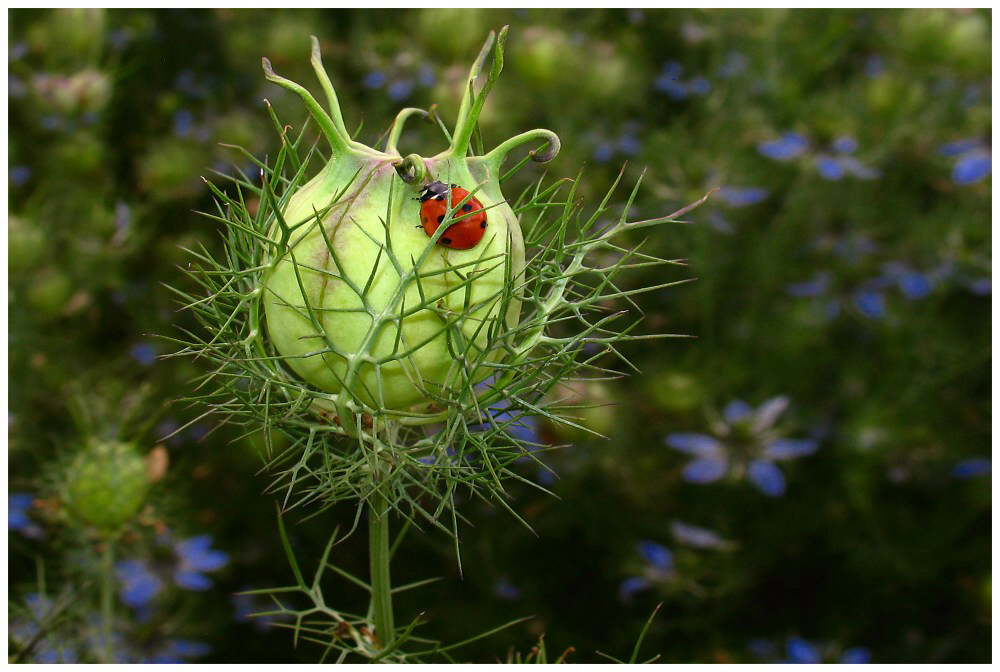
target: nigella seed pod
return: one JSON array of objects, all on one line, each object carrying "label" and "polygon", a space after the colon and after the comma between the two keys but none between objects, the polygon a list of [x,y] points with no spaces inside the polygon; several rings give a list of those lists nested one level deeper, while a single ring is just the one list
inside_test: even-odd
[{"label": "nigella seed pod", "polygon": [[93,440],[72,461],[66,473],[62,495],[63,503],[73,519],[104,533],[111,533],[117,531],[137,515],[145,502],[149,487],[146,463],[136,446],[130,443]]},{"label": "nigella seed pod", "polygon": [[[399,411],[422,413],[434,405],[447,405],[457,390],[467,390],[490,374],[489,364],[505,358],[502,335],[518,327],[525,262],[524,243],[518,219],[500,190],[500,164],[512,149],[527,142],[547,142],[547,152],[531,157],[538,162],[553,159],[560,145],[551,131],[535,130],[512,138],[483,156],[468,156],[470,140],[487,95],[502,66],[506,27],[494,41],[492,33],[473,67],[449,149],[433,157],[400,154],[396,147],[405,119],[429,113],[409,107],[398,115],[383,152],[352,141],[342,120],[337,97],[320,60],[318,41],[313,37],[313,65],[329,100],[329,115],[301,86],[277,76],[264,58],[266,77],[301,96],[332,147],[332,158],[314,178],[288,195],[269,230],[268,268],[262,287],[264,326],[271,345],[287,367],[312,386],[329,394],[329,411],[351,434],[365,414]],[[421,194],[429,184],[457,186],[453,201],[442,193],[438,226],[422,226]],[[463,216],[475,216],[485,233],[469,250],[449,247],[449,228],[460,225]],[[490,53],[494,58],[488,79],[476,93],[474,83]]]}]

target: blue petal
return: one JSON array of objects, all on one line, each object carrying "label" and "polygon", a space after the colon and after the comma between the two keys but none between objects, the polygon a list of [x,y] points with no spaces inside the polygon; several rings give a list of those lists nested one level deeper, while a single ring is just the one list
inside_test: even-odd
[{"label": "blue petal", "polygon": [[769,196],[768,189],[750,187],[746,188],[734,187],[723,187],[716,192],[716,195],[732,207],[742,207],[756,204],[761,202]]},{"label": "blue petal", "polygon": [[704,484],[714,482],[722,478],[725,474],[728,468],[728,461],[718,458],[704,458],[691,461],[684,468],[682,472],[682,478],[688,482],[698,484]]},{"label": "blue petal", "polygon": [[175,546],[175,551],[179,558],[184,569],[199,571],[214,571],[226,565],[229,559],[225,552],[210,549],[212,542],[212,536],[205,534],[178,542]]},{"label": "blue petal", "polygon": [[871,651],[865,647],[855,647],[844,650],[840,662],[843,664],[867,664],[871,662]]},{"label": "blue petal", "polygon": [[792,283],[786,286],[786,292],[791,296],[799,298],[815,298],[825,293],[829,288],[831,280],[831,274],[827,271],[821,271],[816,274],[812,280],[798,283]]},{"label": "blue petal", "polygon": [[849,173],[860,179],[867,180],[872,180],[878,178],[881,174],[879,170],[863,164],[853,156],[845,156],[840,159],[841,166]]},{"label": "blue petal", "polygon": [[671,552],[665,547],[660,544],[650,541],[640,541],[637,545],[638,551],[643,558],[649,565],[658,570],[665,571],[670,571],[673,567],[673,560]]},{"label": "blue petal", "polygon": [[635,576],[624,579],[618,588],[618,596],[621,601],[626,602],[630,602],[634,595],[647,589],[650,587],[650,583],[646,578]]},{"label": "blue petal", "polygon": [[711,92],[712,87],[711,83],[707,78],[700,76],[691,79],[689,85],[691,92],[697,95],[704,96]]},{"label": "blue petal", "polygon": [[392,100],[397,102],[406,99],[410,94],[414,87],[414,82],[410,79],[393,80],[388,86],[386,90],[387,96]]},{"label": "blue petal", "polygon": [[991,295],[991,278],[983,278],[970,282],[968,286],[969,291],[978,296],[984,296]]},{"label": "blue petal", "polygon": [[885,307],[884,296],[879,292],[871,290],[859,290],[854,297],[854,302],[860,313],[865,317],[872,319],[881,319],[885,314]]},{"label": "blue petal", "polygon": [[618,150],[624,154],[632,156],[637,154],[641,151],[642,147],[641,141],[634,135],[626,134],[620,137],[618,141]]},{"label": "blue petal", "polygon": [[981,142],[977,139],[972,138],[946,143],[939,146],[938,151],[940,155],[949,157],[963,154],[979,146]]},{"label": "blue petal", "polygon": [[386,77],[384,73],[377,71],[373,71],[366,74],[362,79],[362,85],[366,88],[374,89],[383,86],[386,80]]},{"label": "blue petal", "polygon": [[858,143],[856,139],[850,136],[840,136],[832,142],[831,147],[836,153],[849,154],[855,152],[858,147]]},{"label": "blue petal", "polygon": [[134,608],[142,607],[150,603],[158,593],[162,584],[160,579],[143,560],[126,560],[117,563],[115,567],[118,578],[122,585],[121,590],[121,599],[127,605]]},{"label": "blue petal", "polygon": [[772,427],[780,416],[786,409],[790,402],[788,397],[781,395],[768,400],[761,405],[754,413],[754,417],[752,427],[752,431],[756,434],[764,431]]},{"label": "blue petal", "polygon": [[818,449],[818,442],[813,440],[803,439],[799,440],[791,439],[779,439],[769,444],[765,449],[763,453],[763,457],[768,460],[780,460],[796,458],[812,454]]},{"label": "blue petal", "polygon": [[196,571],[190,571],[180,570],[175,572],[173,576],[175,584],[181,588],[186,590],[197,591],[203,591],[209,589],[212,585],[212,581],[206,576]]},{"label": "blue petal", "polygon": [[173,639],[168,642],[169,649],[178,656],[185,658],[203,657],[212,651],[211,646],[206,643],[192,640],[178,639]]},{"label": "blue petal", "polygon": [[703,457],[717,457],[721,455],[721,446],[717,439],[710,436],[698,433],[672,433],[666,437],[665,441],[668,446],[674,449],[687,454]]},{"label": "blue petal", "polygon": [[797,133],[793,132],[785,132],[780,140],[760,142],[757,146],[758,152],[766,157],[777,160],[788,160],[796,157],[802,154],[806,151],[808,144],[804,137]]},{"label": "blue petal", "polygon": [[748,465],[747,470],[747,477],[763,494],[774,497],[783,495],[785,491],[785,480],[783,475],[779,468],[772,463],[762,460],[751,460]]},{"label": "blue petal", "polygon": [[731,546],[731,542],[727,541],[714,532],[714,531],[677,521],[671,521],[671,531],[677,540],[682,543],[695,548],[708,549],[722,549]]},{"label": "blue petal", "polygon": [[885,69],[885,64],[884,57],[878,54],[872,54],[865,60],[864,71],[865,75],[871,78],[879,76]]},{"label": "blue petal", "polygon": [[991,472],[991,459],[979,457],[980,458],[972,458],[960,461],[953,467],[951,472],[953,477],[959,479],[969,479],[977,477],[989,475]]},{"label": "blue petal", "polygon": [[805,640],[799,637],[791,637],[787,643],[787,652],[791,662],[795,663],[810,664],[817,664],[821,662],[821,656],[818,650],[811,644]]},{"label": "blue petal", "polygon": [[145,343],[140,343],[130,347],[130,353],[133,359],[142,366],[149,366],[156,362],[156,351],[152,345]]},{"label": "blue petal", "polygon": [[921,299],[931,294],[933,290],[933,285],[929,277],[923,274],[914,271],[901,273],[897,278],[897,283],[903,293],[907,298],[914,299]]},{"label": "blue petal", "polygon": [[684,100],[688,95],[688,91],[687,87],[684,83],[677,80],[676,77],[668,74],[663,74],[656,78],[653,83],[654,89],[660,92],[665,93],[673,100]]},{"label": "blue petal", "polygon": [[682,65],[676,61],[668,61],[663,65],[662,74],[674,77],[679,77],[683,71]]},{"label": "blue petal", "polygon": [[740,421],[750,414],[753,410],[751,406],[742,400],[735,400],[726,405],[723,411],[723,417],[726,423],[731,424]]},{"label": "blue petal", "polygon": [[614,157],[614,148],[608,143],[602,143],[595,148],[592,156],[594,160],[599,163],[605,163]]},{"label": "blue petal", "polygon": [[844,175],[845,172],[843,164],[838,160],[826,155],[820,155],[815,160],[815,166],[820,176],[827,180],[834,181],[840,180]]},{"label": "blue petal", "polygon": [[961,158],[956,164],[952,173],[952,178],[955,183],[961,185],[971,184],[979,181],[991,174],[991,156],[980,153],[976,153]]}]

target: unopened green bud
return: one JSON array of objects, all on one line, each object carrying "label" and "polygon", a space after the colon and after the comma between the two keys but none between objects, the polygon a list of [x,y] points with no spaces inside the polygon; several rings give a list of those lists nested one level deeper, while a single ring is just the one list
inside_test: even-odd
[{"label": "unopened green bud", "polygon": [[65,481],[64,502],[67,510],[75,520],[104,532],[112,532],[119,529],[137,515],[145,502],[149,487],[145,460],[134,444],[111,441],[91,441],[75,458],[70,465]]}]

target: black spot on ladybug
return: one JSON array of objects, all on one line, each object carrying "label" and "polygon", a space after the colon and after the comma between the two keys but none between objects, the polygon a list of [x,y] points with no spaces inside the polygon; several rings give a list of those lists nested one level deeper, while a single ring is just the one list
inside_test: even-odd
[{"label": "black spot on ladybug", "polygon": [[441,242],[446,245],[448,245],[452,243],[451,239],[446,237],[445,237],[441,239]]},{"label": "black spot on ladybug", "polygon": [[442,195],[438,195],[435,200],[441,201],[444,200],[444,196]]},{"label": "black spot on ladybug", "polygon": [[443,222],[444,216],[445,215],[439,215],[437,218],[437,223],[439,224]]},{"label": "black spot on ladybug", "polygon": [[462,211],[464,212],[468,212],[472,210],[472,206],[471,203],[465,203],[462,207]]},{"label": "black spot on ladybug", "polygon": [[481,224],[481,228],[484,229],[487,227],[487,222],[485,221],[484,220]]},{"label": "black spot on ladybug", "polygon": [[426,224],[428,220],[426,219],[428,218],[424,217],[423,216],[422,221],[425,225]]}]

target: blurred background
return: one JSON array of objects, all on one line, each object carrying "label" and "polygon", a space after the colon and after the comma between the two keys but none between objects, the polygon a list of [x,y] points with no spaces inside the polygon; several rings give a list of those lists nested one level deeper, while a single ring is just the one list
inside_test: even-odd
[{"label": "blurred background", "polygon": [[[426,613],[425,635],[456,642],[523,615],[527,621],[460,650],[458,659],[487,663],[530,652],[542,636],[551,657],[572,646],[571,663],[629,656],[645,621],[662,601],[639,655],[667,662],[988,662],[991,658],[991,331],[991,14],[972,10],[845,11],[497,10],[288,11],[92,10],[9,11],[9,636],[11,659],[47,662],[97,660],[104,529],[126,526],[114,558],[114,659],[123,661],[316,662],[323,651],[250,614],[267,606],[266,599],[237,592],[292,583],[261,464],[262,437],[222,426],[186,400],[196,394],[200,362],[170,358],[170,336],[195,327],[164,283],[191,289],[178,269],[197,245],[221,249],[206,178],[254,170],[246,155],[273,156],[279,144],[263,100],[296,129],[306,118],[301,102],[263,78],[259,58],[268,56],[279,73],[318,91],[309,63],[309,34],[318,36],[348,123],[363,143],[375,144],[401,107],[437,105],[453,125],[465,75],[488,31],[510,23],[505,69],[480,119],[486,146],[536,126],[558,131],[564,148],[553,164],[527,167],[517,179],[583,175],[581,192],[595,204],[625,165],[619,205],[644,173],[632,218],[662,216],[719,188],[687,221],[651,231],[645,250],[689,263],[677,277],[629,274],[633,288],[689,277],[695,281],[640,296],[644,332],[694,335],[632,344],[625,352],[639,369],[621,381],[578,386],[581,401],[610,404],[585,413],[584,424],[608,439],[535,424],[538,439],[567,447],[547,454],[557,476],[524,468],[558,497],[513,484],[514,508],[537,532],[534,536],[502,509],[466,501],[461,578],[450,539],[433,530],[409,534],[392,569],[397,584],[438,575],[442,581],[398,596],[397,621]],[[313,567],[332,528],[354,519],[351,507],[287,520],[293,545],[305,567]],[[435,128],[411,123],[400,149],[430,155],[445,148]],[[335,562],[364,577],[367,544],[361,533],[336,548]],[[335,606],[364,611],[364,593],[331,577],[327,597]]]}]

